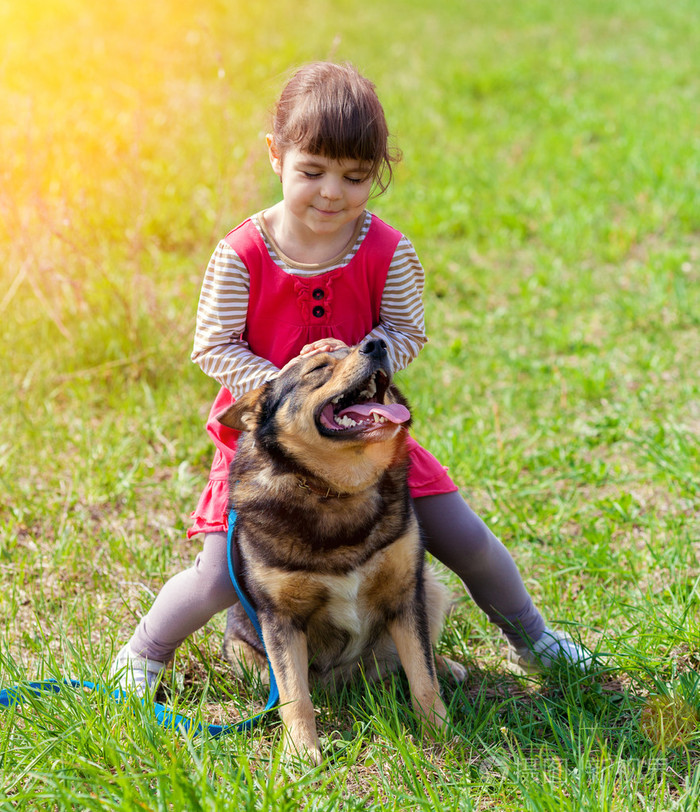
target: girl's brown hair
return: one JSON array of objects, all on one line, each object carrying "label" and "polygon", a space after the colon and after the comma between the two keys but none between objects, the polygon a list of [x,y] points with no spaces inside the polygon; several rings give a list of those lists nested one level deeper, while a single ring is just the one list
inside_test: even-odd
[{"label": "girl's brown hair", "polygon": [[273,138],[280,158],[290,146],[334,160],[357,160],[370,165],[370,173],[381,193],[387,189],[393,176],[392,164],[400,160],[401,152],[388,146],[389,134],[384,112],[373,83],[361,76],[353,65],[326,62],[314,62],[300,68],[287,83],[278,101],[273,118]]}]

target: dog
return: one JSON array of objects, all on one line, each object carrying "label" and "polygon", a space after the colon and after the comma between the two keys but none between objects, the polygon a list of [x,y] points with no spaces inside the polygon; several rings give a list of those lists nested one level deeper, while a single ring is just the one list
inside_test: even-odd
[{"label": "dog", "polygon": [[225,656],[240,674],[266,667],[265,648],[280,691],[280,712],[285,728],[285,747],[320,763],[321,755],[309,689],[309,676],[327,685],[346,680],[363,670],[368,680],[382,678],[402,665],[408,677],[414,708],[435,736],[447,725],[447,714],[438,689],[437,669],[459,680],[465,676],[463,666],[432,654],[448,605],[446,590],[424,561],[424,550],[407,483],[406,435],[412,419],[405,399],[391,381],[390,363],[383,340],[368,340],[360,346],[311,355],[285,368],[275,379],[241,397],[217,419],[242,432],[230,473],[230,501],[237,514],[233,542],[238,580],[259,615],[265,650],[240,603],[229,609],[224,646]]}]

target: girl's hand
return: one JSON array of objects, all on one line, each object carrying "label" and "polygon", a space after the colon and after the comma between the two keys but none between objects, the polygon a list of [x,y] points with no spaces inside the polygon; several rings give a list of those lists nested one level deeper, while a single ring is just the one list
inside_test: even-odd
[{"label": "girl's hand", "polygon": [[304,358],[308,357],[321,352],[331,352],[341,348],[345,348],[349,345],[340,340],[332,338],[328,338],[319,340],[310,344],[305,345],[298,356],[293,358],[282,368],[278,374],[281,374]]},{"label": "girl's hand", "polygon": [[300,357],[303,357],[315,354],[321,352],[332,352],[341,348],[345,348],[349,346],[342,341],[334,338],[325,338],[304,346],[300,353]]}]

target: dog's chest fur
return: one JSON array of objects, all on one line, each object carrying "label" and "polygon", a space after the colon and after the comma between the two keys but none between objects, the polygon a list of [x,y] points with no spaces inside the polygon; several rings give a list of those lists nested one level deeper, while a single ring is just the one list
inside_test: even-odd
[{"label": "dog's chest fur", "polygon": [[316,617],[311,617],[309,625],[309,638],[316,643],[310,664],[312,669],[324,673],[331,667],[335,668],[357,663],[376,640],[378,634],[376,613],[367,604],[366,596],[362,595],[363,576],[361,572],[356,571],[342,577],[332,576],[324,579],[328,596],[326,604]]},{"label": "dog's chest fur", "polygon": [[332,576],[325,579],[325,587],[328,592],[328,598],[325,610],[329,620],[335,627],[344,631],[354,639],[366,639],[368,635],[368,627],[372,624],[368,623],[368,616],[360,602],[360,590],[363,579],[361,572],[356,571],[340,577]]},{"label": "dog's chest fur", "polygon": [[[406,600],[406,593],[416,589],[416,560],[421,554],[417,527],[412,523],[407,532],[387,547],[378,551],[361,565],[342,574],[330,574],[291,572],[279,569],[269,570],[262,576],[265,591],[276,612],[295,612],[300,623],[305,627],[309,644],[310,670],[323,680],[331,674],[345,671],[347,676],[361,663],[371,664],[374,654],[387,645],[387,621]],[[396,584],[401,584],[403,588],[397,591]]]}]

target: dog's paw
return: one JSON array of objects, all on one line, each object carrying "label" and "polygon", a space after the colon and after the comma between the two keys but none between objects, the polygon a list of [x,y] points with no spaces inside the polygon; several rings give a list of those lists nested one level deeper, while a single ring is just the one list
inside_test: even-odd
[{"label": "dog's paw", "polygon": [[292,761],[297,759],[315,766],[319,766],[324,762],[318,737],[314,728],[312,731],[305,723],[293,725],[287,729],[284,739],[284,753],[285,759]]},{"label": "dog's paw", "polygon": [[320,747],[299,745],[287,738],[284,745],[283,752],[284,760],[291,765],[298,763],[315,766],[322,766],[324,759]]}]

